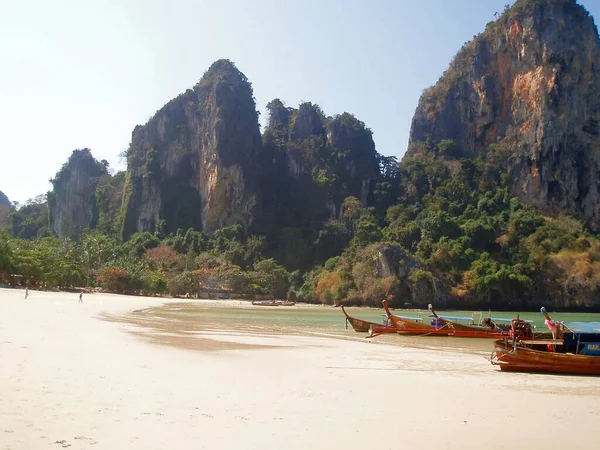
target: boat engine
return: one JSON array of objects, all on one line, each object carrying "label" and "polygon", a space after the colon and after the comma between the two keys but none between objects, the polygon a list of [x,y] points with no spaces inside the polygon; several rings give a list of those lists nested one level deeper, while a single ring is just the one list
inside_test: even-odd
[{"label": "boat engine", "polygon": [[531,324],[517,317],[516,319],[512,319],[511,324],[511,328],[509,332],[509,336],[511,340],[516,341],[524,339],[533,339],[533,330]]}]

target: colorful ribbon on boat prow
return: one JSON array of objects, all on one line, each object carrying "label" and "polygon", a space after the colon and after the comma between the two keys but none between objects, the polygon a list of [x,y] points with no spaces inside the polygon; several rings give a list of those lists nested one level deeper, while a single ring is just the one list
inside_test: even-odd
[{"label": "colorful ribbon on boat prow", "polygon": [[545,307],[542,306],[539,311],[544,315],[545,319],[545,324],[551,332],[553,336],[553,338],[556,338],[560,330],[561,324],[560,322],[557,322],[553,320],[552,319],[547,312]]}]

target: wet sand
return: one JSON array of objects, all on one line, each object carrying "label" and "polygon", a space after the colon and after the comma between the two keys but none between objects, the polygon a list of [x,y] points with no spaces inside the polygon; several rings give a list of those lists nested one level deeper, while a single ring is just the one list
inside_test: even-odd
[{"label": "wet sand", "polygon": [[442,449],[560,449],[565,447],[597,450],[596,433],[600,410],[600,378],[498,373],[480,354],[408,347],[352,338],[246,331],[159,324],[130,312],[171,302],[162,299],[96,294],[84,295],[84,304],[77,304],[77,294],[32,292],[27,301],[22,290],[0,289],[0,449],[70,448],[75,449],[328,449],[333,448]]}]

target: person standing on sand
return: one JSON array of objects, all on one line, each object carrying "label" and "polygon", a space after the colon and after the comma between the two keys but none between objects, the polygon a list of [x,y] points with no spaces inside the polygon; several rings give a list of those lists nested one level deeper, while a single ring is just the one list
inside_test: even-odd
[{"label": "person standing on sand", "polygon": [[27,287],[25,289],[25,299],[27,299],[29,294],[29,291]]},{"label": "person standing on sand", "polygon": [[79,299],[78,303],[83,303],[82,297],[82,293],[79,294]]}]

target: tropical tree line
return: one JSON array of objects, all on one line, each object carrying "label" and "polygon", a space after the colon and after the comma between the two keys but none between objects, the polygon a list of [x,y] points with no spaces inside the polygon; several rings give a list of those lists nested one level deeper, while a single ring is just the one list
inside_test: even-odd
[{"label": "tropical tree line", "polygon": [[192,229],[178,232],[161,240],[156,235],[145,232],[134,234],[130,240],[124,243],[113,237],[98,233],[87,233],[77,241],[48,236],[31,239],[13,237],[6,231],[0,233],[0,276],[5,282],[43,288],[69,288],[77,286],[99,287],[111,292],[155,294],[186,295],[194,296],[203,293],[224,293],[233,292],[239,295],[263,295],[282,297],[287,295],[295,274],[290,273],[273,259],[263,257],[264,238],[253,236],[245,238],[241,225],[222,228],[209,237]]}]

